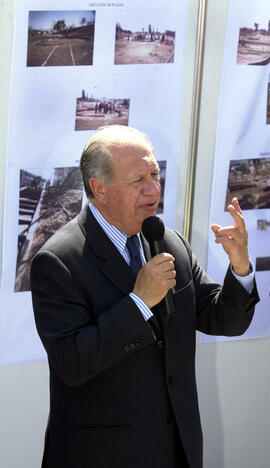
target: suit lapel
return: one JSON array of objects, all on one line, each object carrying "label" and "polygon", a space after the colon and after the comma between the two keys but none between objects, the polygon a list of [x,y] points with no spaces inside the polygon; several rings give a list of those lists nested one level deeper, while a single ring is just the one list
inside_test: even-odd
[{"label": "suit lapel", "polygon": [[103,260],[100,270],[112,283],[126,295],[130,293],[133,289],[136,277],[122,256],[103,230],[92,214],[87,204],[78,217],[78,222],[83,233],[91,249],[96,256]]}]

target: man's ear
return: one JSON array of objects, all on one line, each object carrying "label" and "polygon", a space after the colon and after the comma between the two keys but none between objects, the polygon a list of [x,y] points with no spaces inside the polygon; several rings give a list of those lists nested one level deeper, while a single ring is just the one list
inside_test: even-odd
[{"label": "man's ear", "polygon": [[104,204],[106,201],[107,200],[106,195],[106,185],[104,181],[103,180],[92,177],[88,179],[88,181],[90,188],[94,196],[99,202]]}]

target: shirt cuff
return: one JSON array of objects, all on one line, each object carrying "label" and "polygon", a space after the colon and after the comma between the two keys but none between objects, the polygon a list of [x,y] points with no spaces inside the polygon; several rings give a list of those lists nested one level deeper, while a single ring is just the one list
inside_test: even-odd
[{"label": "shirt cuff", "polygon": [[141,299],[136,295],[133,293],[128,294],[135,303],[139,309],[141,313],[146,321],[153,316],[152,312],[142,299]]},{"label": "shirt cuff", "polygon": [[240,276],[236,274],[233,270],[232,265],[231,267],[231,271],[234,276],[240,283],[245,289],[249,294],[251,294],[254,286],[255,272],[254,268],[252,263],[250,263],[250,273],[246,276]]}]

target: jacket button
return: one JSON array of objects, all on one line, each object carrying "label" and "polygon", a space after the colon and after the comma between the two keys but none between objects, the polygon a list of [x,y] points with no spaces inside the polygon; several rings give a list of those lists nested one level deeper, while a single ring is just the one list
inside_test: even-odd
[{"label": "jacket button", "polygon": [[130,350],[129,346],[124,346],[123,349],[125,352],[129,352]]},{"label": "jacket button", "polygon": [[169,417],[168,415],[167,422],[169,424],[175,423],[174,422],[174,418],[171,414]]}]

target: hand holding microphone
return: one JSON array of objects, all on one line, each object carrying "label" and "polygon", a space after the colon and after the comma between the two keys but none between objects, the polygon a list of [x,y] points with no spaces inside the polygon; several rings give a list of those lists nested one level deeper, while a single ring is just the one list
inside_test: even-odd
[{"label": "hand holding microphone", "polygon": [[174,257],[170,254],[165,252],[164,249],[163,239],[165,230],[164,225],[161,219],[152,215],[151,217],[145,219],[142,226],[142,231],[150,246],[151,254],[153,258],[144,265],[139,272],[137,277],[133,292],[144,301],[149,308],[150,308],[158,304],[164,299],[165,314],[169,314],[174,312],[174,303],[171,290],[176,284],[175,278],[176,274],[174,267]]}]

